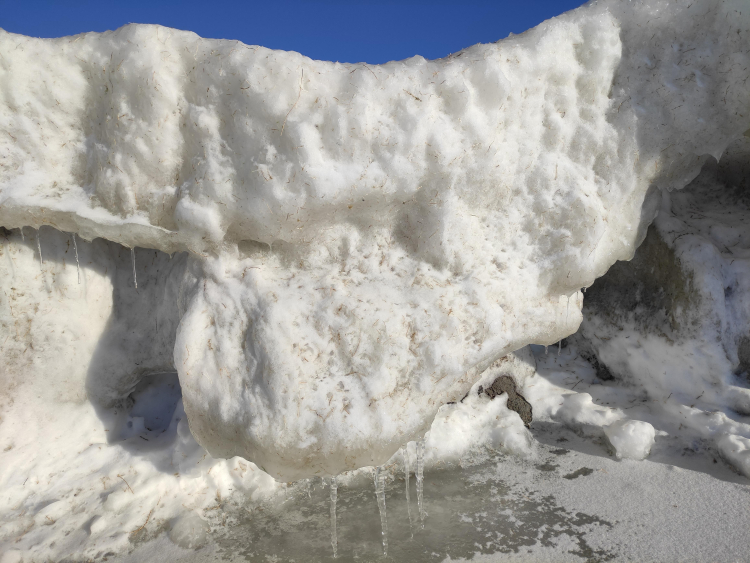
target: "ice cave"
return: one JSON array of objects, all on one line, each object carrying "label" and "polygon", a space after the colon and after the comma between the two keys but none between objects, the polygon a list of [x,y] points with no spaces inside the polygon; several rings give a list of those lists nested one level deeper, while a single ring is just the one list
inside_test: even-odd
[{"label": "ice cave", "polygon": [[475,561],[742,560],[750,553],[750,94],[750,4],[745,0],[594,0],[521,34],[465,49],[439,61],[417,57],[381,65],[335,63],[153,25],[132,24],[110,32],[41,39],[0,32],[0,563],[63,561]]}]

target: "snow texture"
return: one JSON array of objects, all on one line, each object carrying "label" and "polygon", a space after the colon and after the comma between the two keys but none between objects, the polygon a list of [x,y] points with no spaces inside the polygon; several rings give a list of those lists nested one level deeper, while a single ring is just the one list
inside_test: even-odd
[{"label": "snow texture", "polygon": [[[710,156],[717,158],[750,127],[747,78],[750,13],[744,0],[592,2],[499,43],[471,47],[442,60],[410,59],[379,66],[336,64],[154,26],[130,25],[113,32],[47,40],[0,33],[0,225],[12,231],[3,246],[1,303],[3,401],[71,405],[90,401],[99,409],[125,407],[144,375],[177,369],[191,435],[215,457],[242,456],[281,481],[383,464],[405,443],[423,436],[443,404],[462,399],[493,362],[530,343],[548,345],[576,331],[581,321],[582,292],[617,261],[631,258],[668,192],[692,181]],[[580,396],[560,412],[572,421],[583,411]],[[72,266],[73,232],[82,268],[80,286]]]}]

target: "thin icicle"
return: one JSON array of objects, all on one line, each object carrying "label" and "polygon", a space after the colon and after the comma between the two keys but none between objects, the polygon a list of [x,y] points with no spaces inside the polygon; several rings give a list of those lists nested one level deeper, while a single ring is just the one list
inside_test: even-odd
[{"label": "thin icicle", "polygon": [[77,266],[78,284],[81,284],[79,259],[77,249],[76,238],[75,233],[73,233],[72,238],[73,238],[73,242]]},{"label": "thin icicle", "polygon": [[25,242],[24,232],[23,231],[23,227],[20,227],[20,231],[22,238],[22,242]]},{"label": "thin icicle", "polygon": [[545,350],[545,355],[548,355],[548,347],[546,344],[544,348]]},{"label": "thin icicle", "polygon": [[558,354],[556,355],[560,356],[561,352],[561,348],[562,340],[561,338],[558,343]]},{"label": "thin icicle", "polygon": [[405,491],[406,493],[407,511],[410,525],[410,529],[413,524],[412,514],[410,507],[410,464],[408,450],[408,444],[402,447],[401,450],[404,462],[405,482]]},{"label": "thin icicle", "polygon": [[374,480],[377,502],[379,510],[381,522],[381,527],[383,550],[384,556],[387,556],[388,544],[387,531],[386,499],[385,501],[385,477],[382,473],[381,467],[376,467],[374,473]]},{"label": "thin icicle", "polygon": [[40,230],[37,230],[37,243],[39,255],[40,267],[40,271],[43,271],[42,264],[43,264],[41,248],[40,239]]},{"label": "thin icicle", "polygon": [[331,503],[330,505],[331,527],[331,540],[334,558],[337,558],[337,528],[336,515],[337,493],[337,485],[336,476],[330,478],[330,499]]},{"label": "thin icicle", "polygon": [[424,449],[425,447],[424,440],[419,440],[416,445],[417,461],[416,485],[417,487],[417,498],[419,514],[422,528],[424,528],[424,521],[426,514],[423,501],[423,489],[424,481],[423,477],[424,465]]},{"label": "thin icicle", "polygon": [[134,248],[131,248],[132,265],[133,269],[133,273],[135,289],[137,289],[137,279],[136,274],[135,255]]}]

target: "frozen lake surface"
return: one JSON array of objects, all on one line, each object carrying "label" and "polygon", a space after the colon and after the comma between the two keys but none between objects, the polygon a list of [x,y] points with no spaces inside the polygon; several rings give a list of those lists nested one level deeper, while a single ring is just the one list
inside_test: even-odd
[{"label": "frozen lake surface", "polygon": [[[484,463],[469,467],[453,467],[429,471],[425,477],[425,507],[428,514],[423,530],[416,521],[416,488],[412,478],[411,525],[405,498],[403,474],[398,467],[386,487],[389,545],[388,558],[382,558],[380,522],[372,480],[363,475],[354,486],[338,487],[338,560],[343,561],[534,561],[741,561],[750,549],[750,483],[704,453],[686,448],[677,451],[667,443],[656,446],[647,462],[619,461],[608,455],[603,447],[553,423],[532,424],[532,432],[539,441],[539,458],[530,463],[505,456],[493,456]],[[248,511],[229,500],[218,503],[210,518],[227,523],[217,527],[205,547],[197,551],[180,550],[164,534],[140,545],[132,554],[116,561],[161,561],[171,557],[186,561],[332,561],[328,489],[319,479],[292,487],[280,503]]]},{"label": "frozen lake surface", "polygon": [[[338,485],[337,519],[338,557],[339,561],[408,561],[412,562],[471,561],[741,561],[750,550],[750,481],[732,470],[719,456],[709,441],[687,435],[671,436],[660,433],[646,461],[617,460],[606,440],[591,428],[577,428],[551,421],[534,421],[529,428],[536,442],[534,456],[526,459],[490,451],[465,463],[437,464],[425,472],[425,527],[419,524],[415,478],[411,477],[410,506],[406,501],[403,466],[399,459],[385,470],[389,555],[382,557],[380,518],[370,471],[361,471],[345,485]],[[139,547],[118,562],[161,561],[166,555],[188,561],[332,561],[329,485],[322,478],[298,481],[272,502],[248,509],[229,497],[204,511],[213,527],[204,547],[194,552],[177,548],[166,533],[133,539]],[[666,420],[657,421],[661,406],[613,382],[600,382],[572,345],[557,355],[556,350],[545,353],[537,347],[539,384],[563,392],[591,393],[597,403],[628,409],[633,416],[653,420],[657,428],[668,425]]]}]

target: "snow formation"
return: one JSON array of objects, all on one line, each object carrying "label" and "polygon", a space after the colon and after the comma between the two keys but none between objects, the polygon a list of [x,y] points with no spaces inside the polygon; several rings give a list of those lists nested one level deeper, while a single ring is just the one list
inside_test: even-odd
[{"label": "snow formation", "polygon": [[613,448],[618,459],[625,458],[637,460],[643,460],[648,456],[655,440],[655,431],[652,425],[647,422],[642,421],[624,420],[619,420],[604,428],[605,435]]},{"label": "snow formation", "polygon": [[[743,0],[609,2],[597,1],[495,44],[475,46],[438,61],[415,58],[379,66],[336,64],[154,26],[130,25],[116,31],[43,41],[0,31],[0,226],[15,230],[3,244],[1,308],[4,402],[63,404],[90,401],[99,409],[124,405],[144,375],[177,369],[191,434],[215,457],[244,456],[281,481],[340,472],[387,461],[401,445],[424,434],[442,405],[462,399],[492,362],[530,343],[548,345],[576,331],[581,321],[582,292],[618,260],[630,259],[669,190],[682,188],[750,127],[749,58],[750,11]],[[565,411],[572,420],[582,412],[583,393]],[[80,286],[72,252],[80,253]]]},{"label": "snow formation", "polygon": [[633,260],[615,266],[590,289],[583,307],[583,324],[574,339],[588,357],[595,356],[604,376],[640,390],[648,399],[662,404],[666,415],[699,439],[713,443],[720,454],[745,475],[750,476],[747,463],[741,460],[748,455],[746,443],[750,436],[750,389],[748,378],[750,374],[750,223],[750,137],[743,136],[731,143],[719,162],[710,159],[695,180],[679,192],[663,193],[659,214]]}]

